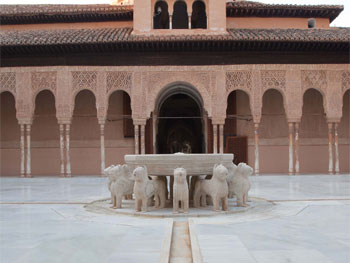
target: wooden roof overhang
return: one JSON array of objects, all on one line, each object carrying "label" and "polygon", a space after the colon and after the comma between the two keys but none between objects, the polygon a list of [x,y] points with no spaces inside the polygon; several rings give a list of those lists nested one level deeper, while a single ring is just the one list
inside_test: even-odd
[{"label": "wooden roof overhang", "polygon": [[[76,22],[89,22],[112,21],[133,21],[133,6],[106,5],[0,5],[0,20],[2,25],[19,24],[57,23]],[[268,4],[250,1],[239,1],[235,2],[228,2],[226,9],[227,17],[293,17],[316,18],[329,18],[331,22],[343,11],[344,7],[340,5],[288,5]]]},{"label": "wooden roof overhang", "polygon": [[222,35],[167,35],[142,37],[131,35],[132,28],[115,28],[113,29],[56,30],[50,31],[43,30],[16,32],[0,32],[0,38],[1,56],[7,57],[29,55],[36,55],[45,54],[55,55],[81,53],[140,52],[199,52],[203,51],[210,52],[251,51],[319,51],[348,52],[350,47],[350,28],[330,29],[229,29],[228,34]]}]

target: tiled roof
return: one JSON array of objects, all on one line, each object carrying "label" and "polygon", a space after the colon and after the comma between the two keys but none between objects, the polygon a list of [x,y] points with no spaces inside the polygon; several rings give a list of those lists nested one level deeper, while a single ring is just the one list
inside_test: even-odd
[{"label": "tiled roof", "polygon": [[[63,22],[95,21],[132,20],[133,10],[133,6],[97,5],[0,5],[0,19],[2,24],[42,23]],[[248,16],[281,17],[322,17],[329,18],[332,22],[341,12],[344,6],[334,5],[285,5],[267,4],[249,1],[236,1],[227,3],[227,16],[241,17]]]},{"label": "tiled roof", "polygon": [[0,43],[1,47],[12,46],[40,46],[55,45],[88,44],[118,43],[121,42],[175,42],[198,41],[253,41],[258,42],[263,41],[310,42],[350,42],[350,28],[318,29],[229,29],[227,35],[207,35],[203,34],[183,35],[166,35],[140,36],[131,36],[132,28],[104,28],[102,29],[75,29],[53,30],[40,30],[18,31],[0,32]]},{"label": "tiled roof", "polygon": [[236,1],[232,2],[227,2],[227,16],[232,17],[242,17],[246,16],[248,17],[252,16],[261,17],[305,17],[310,18],[314,17],[329,18],[331,22],[344,10],[344,6],[340,5],[305,5],[283,4],[269,4],[252,1]]}]

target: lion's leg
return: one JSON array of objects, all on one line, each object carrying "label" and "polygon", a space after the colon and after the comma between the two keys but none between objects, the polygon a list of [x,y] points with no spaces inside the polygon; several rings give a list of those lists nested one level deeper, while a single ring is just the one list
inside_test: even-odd
[{"label": "lion's leg", "polygon": [[135,199],[135,208],[136,212],[140,212],[141,210],[141,206],[142,200],[140,199]]},{"label": "lion's leg", "polygon": [[250,205],[246,203],[248,202],[247,201],[248,197],[247,193],[243,195],[243,206],[246,207]]},{"label": "lion's leg", "polygon": [[243,195],[239,194],[241,195],[236,195],[237,199],[237,206],[239,207],[243,207]]},{"label": "lion's leg", "polygon": [[122,208],[122,201],[123,197],[124,196],[120,195],[116,197],[116,208]]},{"label": "lion's leg", "polygon": [[201,205],[202,207],[206,207],[207,205],[206,194],[202,194],[201,197]]},{"label": "lion's leg", "polygon": [[141,210],[143,212],[147,212],[148,209],[147,204],[147,198],[146,197],[142,199],[142,203]]},{"label": "lion's leg", "polygon": [[194,194],[193,200],[193,204],[195,208],[199,208],[200,206],[200,201],[201,195],[198,190],[199,189],[195,189]]},{"label": "lion's leg", "polygon": [[176,197],[173,197],[173,213],[178,213],[179,211],[179,202]]},{"label": "lion's leg", "polygon": [[222,200],[222,207],[223,211],[228,211],[228,198],[226,197],[225,196]]},{"label": "lion's leg", "polygon": [[213,205],[213,210],[215,211],[219,211],[219,207],[220,199],[218,196],[214,195],[213,197],[212,195]]},{"label": "lion's leg", "polygon": [[188,213],[189,209],[189,201],[187,197],[186,199],[182,201],[184,212],[184,213]]},{"label": "lion's leg", "polygon": [[112,204],[111,208],[116,209],[117,205],[116,207],[116,197],[114,194],[112,197]]}]

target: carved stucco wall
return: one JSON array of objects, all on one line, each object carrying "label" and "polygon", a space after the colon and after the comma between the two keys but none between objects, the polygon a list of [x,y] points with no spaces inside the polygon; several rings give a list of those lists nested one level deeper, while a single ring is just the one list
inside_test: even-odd
[{"label": "carved stucco wall", "polygon": [[143,120],[147,119],[154,110],[158,95],[162,92],[164,88],[178,83],[187,84],[195,88],[201,96],[204,108],[210,118],[222,121],[225,117],[227,104],[227,98],[233,90],[242,90],[248,94],[251,111],[255,122],[260,122],[263,94],[270,89],[275,89],[281,92],[288,121],[300,121],[302,113],[303,94],[310,88],[318,90],[323,95],[324,106],[327,117],[330,121],[339,121],[342,115],[342,98],[346,90],[350,88],[350,72],[347,65],[298,65],[262,65],[218,66],[168,67],[84,67],[0,68],[0,82],[1,92],[10,91],[16,98],[17,119],[22,123],[30,123],[33,117],[35,102],[35,98],[40,91],[47,89],[54,93],[57,112],[57,117],[60,122],[70,121],[74,107],[75,96],[84,88],[92,91],[96,99],[96,106],[99,120],[103,121],[106,117],[108,106],[108,98],[114,91],[119,90],[125,91],[131,98],[131,105],[134,119]]}]

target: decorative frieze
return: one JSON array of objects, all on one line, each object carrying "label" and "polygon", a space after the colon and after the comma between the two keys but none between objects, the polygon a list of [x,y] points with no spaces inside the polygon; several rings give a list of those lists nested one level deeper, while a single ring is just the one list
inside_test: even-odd
[{"label": "decorative frieze", "polygon": [[327,76],[326,71],[322,70],[318,71],[319,70],[302,70],[301,73],[302,87],[304,91],[308,89],[313,88],[319,90],[319,89],[324,90],[326,89],[327,85]]},{"label": "decorative frieze", "polygon": [[3,72],[5,73],[0,73],[0,91],[10,91],[15,94],[16,92],[16,73],[14,72]]},{"label": "decorative frieze", "polygon": [[350,71],[343,71],[342,74],[342,89],[343,93],[348,89],[350,89]]},{"label": "decorative frieze", "polygon": [[70,73],[72,73],[73,82],[72,80],[72,85],[73,91],[77,91],[81,89],[89,89],[95,91],[96,91],[97,85],[97,72],[93,71],[75,71]]},{"label": "decorative frieze", "polygon": [[34,92],[36,91],[40,91],[46,89],[50,90],[55,94],[56,94],[57,84],[57,72],[32,72],[31,77],[31,87]]},{"label": "decorative frieze", "polygon": [[284,70],[270,70],[266,71],[262,71],[261,74],[261,79],[264,90],[275,88],[276,89],[280,89],[285,90],[286,84],[286,71]]},{"label": "decorative frieze", "polygon": [[234,89],[246,89],[251,90],[252,84],[252,76],[251,71],[236,71],[232,72],[226,72],[226,91],[229,92]]},{"label": "decorative frieze", "polygon": [[130,95],[130,91],[132,86],[132,73],[130,72],[119,72],[115,71],[117,72],[107,72],[107,93],[108,93],[113,90],[124,90],[128,92]]}]

